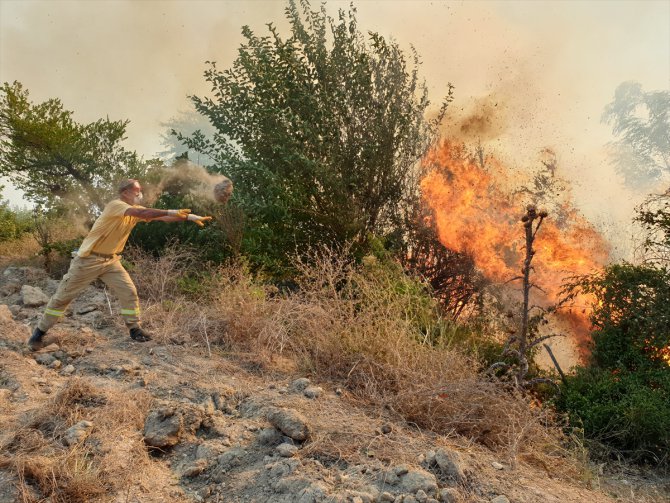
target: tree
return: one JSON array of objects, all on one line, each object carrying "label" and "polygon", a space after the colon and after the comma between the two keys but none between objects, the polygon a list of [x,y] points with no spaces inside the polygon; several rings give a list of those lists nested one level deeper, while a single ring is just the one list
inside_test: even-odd
[{"label": "tree", "polygon": [[589,366],[578,368],[575,374],[568,377],[557,406],[569,414],[571,424],[582,427],[587,438],[596,440],[635,460],[653,460],[668,463],[670,448],[670,271],[664,268],[624,264],[609,265],[603,271],[584,277],[578,278],[566,288],[572,296],[579,292],[592,296],[593,344]]},{"label": "tree", "polygon": [[[548,384],[560,391],[552,379],[544,377],[528,378],[531,365],[533,352],[539,344],[550,338],[558,336],[556,334],[540,335],[538,329],[540,324],[544,321],[546,310],[530,303],[531,288],[541,288],[531,280],[531,274],[535,269],[532,263],[536,253],[534,246],[538,232],[548,214],[545,210],[537,210],[534,205],[529,205],[521,219],[524,228],[525,242],[525,251],[523,265],[521,269],[521,276],[515,277],[509,281],[522,280],[522,299],[519,328],[510,330],[510,335],[500,356],[504,358],[509,357],[513,360],[513,365],[506,361],[500,361],[491,365],[488,372],[504,369],[508,372],[513,369],[511,376],[516,387],[521,389],[528,388],[541,383]],[[539,313],[533,314],[534,307],[538,309]],[[509,317],[512,318],[514,314],[510,313]]]},{"label": "tree", "polygon": [[[208,119],[194,109],[194,108],[186,111],[181,111],[169,120],[161,125],[166,128],[166,132],[161,135],[162,144],[166,149],[159,155],[167,162],[171,162],[183,158],[189,158],[187,147],[179,140],[178,136],[186,137],[190,137],[197,134],[203,139],[211,139],[215,131]],[[214,160],[207,155],[197,152],[192,161],[198,165],[204,166],[213,164]]]},{"label": "tree", "polygon": [[222,71],[212,62],[204,77],[212,84],[213,98],[192,97],[196,109],[208,118],[217,131],[211,142],[202,135],[182,139],[190,148],[206,153],[216,160],[216,169],[224,169],[235,183],[238,200],[249,217],[248,246],[265,252],[281,261],[295,248],[311,244],[341,244],[347,241],[364,242],[368,234],[384,234],[402,225],[403,213],[410,199],[418,198],[418,162],[431,142],[451,95],[451,88],[434,122],[424,118],[428,104],[427,89],[418,76],[419,59],[413,49],[409,61],[397,44],[371,32],[366,38],[359,32],[353,7],[348,12],[340,11],[337,20],[327,16],[324,5],[315,13],[307,0],[289,0],[285,13],[292,31],[286,40],[270,22],[268,36],[257,36],[247,25],[241,30],[245,40],[231,68]]},{"label": "tree", "polygon": [[79,124],[73,120],[73,112],[65,110],[59,99],[51,99],[35,105],[29,99],[29,94],[18,81],[11,84],[5,83],[0,90],[0,175],[9,177],[16,186],[25,192],[26,197],[47,210],[55,208],[73,208],[83,212],[90,218],[100,212],[114,190],[115,181],[122,178],[143,177],[152,164],[142,161],[135,152],[128,151],[121,146],[128,121],[111,121],[105,118],[89,124]]},{"label": "tree", "polygon": [[625,177],[626,182],[634,186],[643,188],[661,180],[666,180],[670,174],[670,91],[658,91],[644,92],[640,83],[629,81],[621,84],[616,88],[614,100],[606,106],[602,118],[603,122],[612,125],[613,132],[619,139],[611,144],[614,150],[614,164],[618,172]]}]

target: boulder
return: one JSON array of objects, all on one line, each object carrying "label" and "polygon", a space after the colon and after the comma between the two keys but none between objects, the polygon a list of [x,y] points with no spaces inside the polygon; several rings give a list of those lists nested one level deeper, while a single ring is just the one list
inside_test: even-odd
[{"label": "boulder", "polygon": [[421,490],[428,494],[432,494],[436,493],[438,488],[436,479],[433,474],[422,469],[412,469],[400,476],[399,484],[399,488],[402,492],[414,494]]},{"label": "boulder", "polygon": [[183,425],[182,416],[172,408],[164,407],[150,412],[145,421],[144,430],[144,441],[148,446],[159,448],[171,447],[177,444],[183,431]]},{"label": "boulder", "polygon": [[21,289],[21,295],[23,304],[27,307],[37,307],[45,305],[49,301],[49,297],[39,288],[28,285],[24,285]]},{"label": "boulder", "polygon": [[298,452],[298,448],[295,445],[287,443],[283,443],[278,445],[276,449],[277,453],[282,457],[289,458],[294,456]]},{"label": "boulder", "polygon": [[310,386],[311,382],[308,378],[299,378],[295,380],[290,384],[289,389],[290,391],[295,392],[299,392],[303,391]]},{"label": "boulder", "polygon": [[461,463],[459,453],[442,448],[436,451],[434,460],[443,476],[458,483],[462,482],[464,477],[462,469],[460,465]]},{"label": "boulder", "polygon": [[268,409],[266,416],[269,422],[276,428],[290,438],[297,441],[304,441],[308,439],[310,435],[310,429],[305,418],[295,410],[272,407]]},{"label": "boulder", "polygon": [[308,386],[303,392],[304,396],[308,398],[313,399],[320,397],[323,393],[323,389],[321,387],[313,386]]}]

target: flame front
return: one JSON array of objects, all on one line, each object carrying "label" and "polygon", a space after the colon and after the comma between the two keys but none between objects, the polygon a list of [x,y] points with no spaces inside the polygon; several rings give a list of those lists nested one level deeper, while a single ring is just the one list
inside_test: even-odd
[{"label": "flame front", "polygon": [[[434,212],[439,239],[447,247],[453,250],[470,254],[478,268],[493,281],[503,282],[519,276],[524,253],[525,238],[519,219],[528,200],[528,190],[520,190],[511,170],[492,157],[487,157],[484,169],[482,159],[478,161],[467,155],[464,147],[444,141],[425,156],[424,165],[428,173],[422,181],[422,191],[425,199]],[[533,282],[543,289],[548,303],[558,302],[562,283],[566,277],[590,273],[602,267],[608,258],[608,244],[587,220],[577,213],[569,198],[560,203],[555,202],[548,219],[544,221],[534,245],[536,250],[534,261]],[[588,313],[589,299],[581,298],[575,303],[581,306],[569,324],[582,336],[588,331]]]}]

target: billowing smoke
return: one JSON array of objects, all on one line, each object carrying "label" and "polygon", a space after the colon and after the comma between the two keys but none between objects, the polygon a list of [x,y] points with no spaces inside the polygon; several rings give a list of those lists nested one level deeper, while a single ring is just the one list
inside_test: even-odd
[{"label": "billowing smoke", "polygon": [[185,196],[189,195],[198,200],[203,200],[213,203],[225,203],[232,191],[232,182],[225,175],[210,173],[203,167],[186,160],[179,160],[173,166],[163,168],[159,171],[158,181],[142,184],[147,204],[153,204],[163,192]]}]

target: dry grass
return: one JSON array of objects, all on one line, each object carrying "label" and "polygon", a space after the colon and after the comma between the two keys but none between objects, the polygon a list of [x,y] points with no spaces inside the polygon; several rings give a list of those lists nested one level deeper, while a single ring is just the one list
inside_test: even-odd
[{"label": "dry grass", "polygon": [[300,288],[291,295],[278,295],[275,289],[256,282],[244,267],[233,263],[210,272],[198,300],[180,295],[177,280],[187,274],[189,259],[183,256],[184,250],[173,249],[157,260],[136,255],[133,275],[145,297],[153,300],[145,310],[145,316],[159,338],[174,340],[182,339],[220,345],[232,351],[253,354],[262,365],[268,365],[276,355],[294,360],[301,370],[323,381],[330,381],[346,388],[355,399],[394,412],[408,423],[444,435],[461,436],[500,452],[511,464],[520,458],[543,464],[554,464],[566,455],[560,430],[547,411],[530,405],[526,398],[512,393],[482,376],[477,362],[453,348],[437,348],[427,344],[418,327],[435,315],[425,296],[417,294],[416,285],[395,271],[372,260],[360,267],[353,267],[338,254],[327,250],[296,264],[300,272]]},{"label": "dry grass", "polygon": [[[73,503],[91,501],[100,496],[120,492],[133,485],[140,485],[151,478],[152,465],[139,434],[150,402],[144,393],[136,392],[131,393],[98,388],[86,379],[71,379],[60,391],[43,404],[24,413],[16,425],[8,425],[3,433],[0,449],[0,468],[7,469],[14,473],[18,480],[18,490],[23,503],[49,500],[53,502]],[[66,430],[84,418],[95,425],[86,443],[68,447],[62,442]]]}]

